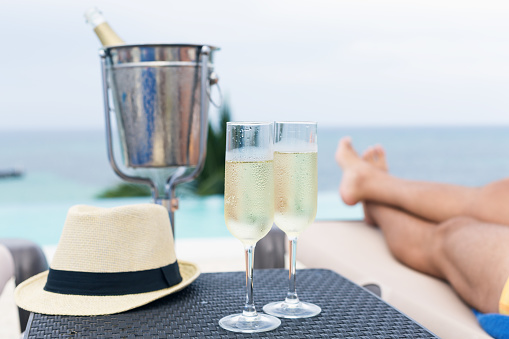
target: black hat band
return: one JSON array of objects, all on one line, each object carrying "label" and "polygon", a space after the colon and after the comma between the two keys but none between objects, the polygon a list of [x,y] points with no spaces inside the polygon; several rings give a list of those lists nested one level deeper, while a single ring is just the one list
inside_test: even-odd
[{"label": "black hat band", "polygon": [[140,271],[107,273],[69,271],[63,270],[49,269],[47,280],[44,290],[51,292],[62,294],[96,296],[111,296],[143,293],[150,292],[167,288],[174,286],[182,281],[177,260],[175,262],[166,266],[154,269]]}]

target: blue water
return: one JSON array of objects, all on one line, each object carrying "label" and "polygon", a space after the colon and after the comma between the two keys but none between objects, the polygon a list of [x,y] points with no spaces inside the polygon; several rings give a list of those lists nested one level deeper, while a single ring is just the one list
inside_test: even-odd
[{"label": "blue water", "polygon": [[[19,167],[24,168],[25,176],[18,178],[0,179],[0,237],[24,237],[45,245],[57,243],[63,226],[68,208],[76,204],[88,204],[106,207],[151,201],[149,198],[121,199],[98,199],[94,197],[103,190],[120,182],[111,169],[107,160],[104,133],[100,131],[56,132],[39,132],[4,132],[0,134],[0,169]],[[391,173],[409,179],[438,181],[473,186],[477,186],[509,176],[509,127],[476,127],[408,128],[319,128],[319,181],[318,220],[341,220],[362,218],[361,206],[347,207],[339,199],[337,190],[341,177],[341,173],[334,161],[334,153],[339,138],[346,135],[352,136],[355,148],[361,151],[370,145],[381,143],[387,151]],[[176,215],[176,238],[211,237],[226,237],[231,236],[224,225],[222,197],[196,198],[186,196],[181,199],[180,208]]]}]

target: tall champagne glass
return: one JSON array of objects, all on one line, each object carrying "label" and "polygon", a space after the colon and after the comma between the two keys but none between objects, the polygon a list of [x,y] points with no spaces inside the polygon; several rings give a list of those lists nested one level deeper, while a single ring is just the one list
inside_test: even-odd
[{"label": "tall champagne glass", "polygon": [[275,122],[274,157],[275,199],[275,212],[274,219],[277,226],[285,232],[289,240],[289,289],[285,300],[281,302],[274,302],[266,305],[262,308],[266,313],[285,318],[305,318],[317,315],[321,312],[321,308],[316,305],[300,301],[296,292],[296,256],[297,238],[315,219],[317,208],[317,124],[313,122]]},{"label": "tall champagne glass", "polygon": [[246,265],[246,302],[242,313],[230,315],[220,319],[219,324],[224,329],[235,332],[250,333],[268,331],[276,328],[282,323],[279,319],[269,315],[256,313],[253,297],[253,265],[255,244],[268,233],[273,223],[274,213],[273,136],[273,123],[246,122],[238,123],[227,122],[227,137],[225,171],[225,222],[231,234],[241,241],[245,247]]}]

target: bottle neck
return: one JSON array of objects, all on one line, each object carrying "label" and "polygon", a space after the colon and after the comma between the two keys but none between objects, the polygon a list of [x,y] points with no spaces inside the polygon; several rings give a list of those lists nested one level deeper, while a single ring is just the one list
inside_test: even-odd
[{"label": "bottle neck", "polygon": [[85,13],[85,17],[87,22],[92,26],[94,31],[98,37],[101,42],[103,46],[120,45],[125,43],[115,32],[109,25],[100,11],[96,8],[92,8]]},{"label": "bottle neck", "polygon": [[94,31],[98,37],[103,46],[121,45],[126,43],[113,31],[113,30],[109,25],[107,22],[103,22],[94,28]]}]

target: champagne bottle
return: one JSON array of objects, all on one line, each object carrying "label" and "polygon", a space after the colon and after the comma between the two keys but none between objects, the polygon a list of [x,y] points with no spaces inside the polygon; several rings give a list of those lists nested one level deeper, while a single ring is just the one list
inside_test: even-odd
[{"label": "champagne bottle", "polygon": [[86,22],[90,24],[101,42],[103,46],[121,45],[125,43],[115,32],[109,25],[100,11],[96,8],[92,8],[85,12],[85,16]]}]

